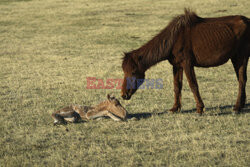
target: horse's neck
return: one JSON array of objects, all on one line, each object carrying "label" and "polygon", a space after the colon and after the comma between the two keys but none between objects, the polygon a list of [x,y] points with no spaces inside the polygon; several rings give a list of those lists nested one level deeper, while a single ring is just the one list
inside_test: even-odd
[{"label": "horse's neck", "polygon": [[[148,70],[149,68],[155,65],[160,62],[168,59],[169,51],[168,49],[163,46],[156,46],[155,44],[151,44],[151,47],[150,44],[151,43],[153,42],[151,40],[148,45],[150,46],[146,46],[146,45],[140,48],[136,51],[138,53],[134,54],[139,57],[140,56],[142,56],[141,60],[139,61],[138,66],[142,66],[140,68],[144,71]],[[155,48],[155,47],[159,47],[160,48]],[[160,44],[163,45],[163,44],[164,43]],[[149,47],[151,48],[146,48]]]}]

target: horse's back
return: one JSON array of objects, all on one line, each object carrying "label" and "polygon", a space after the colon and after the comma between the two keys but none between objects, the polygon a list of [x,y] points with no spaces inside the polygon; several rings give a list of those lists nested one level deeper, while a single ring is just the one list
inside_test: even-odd
[{"label": "horse's back", "polygon": [[198,23],[192,27],[191,32],[191,39],[192,49],[195,59],[195,65],[205,67],[217,66],[226,63],[231,57],[235,55],[239,46],[241,45],[242,41],[246,35],[246,32],[249,28],[245,20],[244,21],[245,16],[225,16],[227,17],[211,18],[204,18],[202,22]]}]

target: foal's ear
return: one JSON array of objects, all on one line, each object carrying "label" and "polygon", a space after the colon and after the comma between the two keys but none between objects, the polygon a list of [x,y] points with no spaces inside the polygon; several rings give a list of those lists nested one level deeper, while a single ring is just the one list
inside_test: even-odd
[{"label": "foal's ear", "polygon": [[109,93],[107,96],[108,101],[109,100],[111,100],[111,97]]},{"label": "foal's ear", "polygon": [[107,96],[107,98],[110,102],[115,98],[113,97],[112,97],[109,93]]},{"label": "foal's ear", "polygon": [[116,99],[114,95],[110,94],[112,95],[108,94],[107,97],[107,99],[111,102],[115,99]]}]

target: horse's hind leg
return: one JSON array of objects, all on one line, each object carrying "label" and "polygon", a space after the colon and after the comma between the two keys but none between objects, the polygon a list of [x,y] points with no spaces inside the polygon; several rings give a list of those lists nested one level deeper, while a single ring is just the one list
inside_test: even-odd
[{"label": "horse's hind leg", "polygon": [[174,83],[174,91],[175,95],[174,99],[175,101],[173,106],[169,111],[173,112],[180,111],[181,107],[181,92],[182,88],[183,74],[183,69],[181,66],[180,68],[173,66]]},{"label": "horse's hind leg", "polygon": [[241,109],[245,106],[246,98],[246,90],[245,90],[247,79],[247,66],[250,52],[250,48],[247,49],[242,51],[248,51],[246,52],[242,52],[239,55],[232,58],[232,63],[234,67],[239,84],[239,87],[237,100],[235,105],[234,110],[236,113],[240,112]]}]

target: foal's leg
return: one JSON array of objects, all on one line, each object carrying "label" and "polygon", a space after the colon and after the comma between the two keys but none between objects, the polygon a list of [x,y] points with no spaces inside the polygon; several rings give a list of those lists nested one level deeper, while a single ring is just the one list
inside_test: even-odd
[{"label": "foal's leg", "polygon": [[204,104],[202,100],[200,95],[198,86],[195,74],[194,67],[188,63],[189,64],[185,64],[184,70],[190,87],[192,92],[193,92],[195,100],[196,100],[196,104],[197,112],[198,113],[201,115],[203,112]]},{"label": "foal's leg", "polygon": [[86,115],[87,119],[95,119],[100,117],[109,116],[107,114],[110,112],[106,110],[102,111],[90,110],[89,113],[88,111]]},{"label": "foal's leg", "polygon": [[67,122],[76,123],[80,121],[81,119],[80,115],[76,112],[74,111],[69,111],[71,112],[66,112],[61,114]]},{"label": "foal's leg", "polygon": [[121,121],[121,119],[113,114],[106,110],[102,111],[98,111],[92,110],[93,111],[89,111],[87,114],[87,118],[90,119],[94,119],[107,116],[116,121]]},{"label": "foal's leg", "polygon": [[110,112],[108,112],[107,115],[108,116],[115,121],[121,121],[121,119]]},{"label": "foal's leg", "polygon": [[62,112],[58,111],[60,112],[56,112],[52,114],[52,116],[54,120],[54,125],[59,124],[67,124],[65,123],[70,122],[74,123],[77,122],[81,119],[79,114],[74,111],[70,111]]},{"label": "foal's leg", "polygon": [[236,56],[236,57],[233,58],[232,61],[236,74],[239,83],[239,87],[237,100],[235,105],[234,110],[236,113],[240,112],[241,108],[243,108],[245,106],[246,98],[246,90],[245,90],[247,79],[247,66],[249,57],[247,56],[240,58]]},{"label": "foal's leg", "polygon": [[182,88],[183,74],[183,69],[184,68],[180,67],[173,66],[173,70],[174,82],[174,94],[175,92],[174,99],[175,100],[174,103],[173,107],[169,110],[172,112],[180,111],[181,109],[181,92]]},{"label": "foal's leg", "polygon": [[63,116],[61,116],[58,112],[57,114],[56,112],[52,114],[52,118],[54,119],[54,124],[53,122],[54,125],[61,124],[66,124],[67,123]]}]

